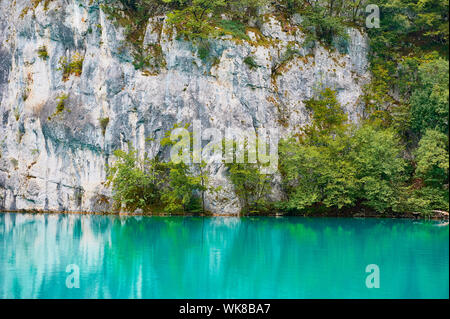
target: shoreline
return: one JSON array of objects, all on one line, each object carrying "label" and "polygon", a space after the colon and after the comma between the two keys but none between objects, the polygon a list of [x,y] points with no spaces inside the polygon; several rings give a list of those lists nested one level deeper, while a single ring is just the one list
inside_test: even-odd
[{"label": "shoreline", "polygon": [[260,214],[212,214],[176,213],[134,213],[112,212],[97,212],[75,211],[58,211],[28,210],[0,210],[0,214],[10,213],[21,214],[34,214],[39,215],[43,214],[66,215],[89,215],[112,216],[134,216],[157,217],[272,217],[276,218],[283,217],[299,217],[322,218],[363,218],[386,219],[400,219],[423,220],[449,220],[448,212],[435,212],[433,216],[426,216],[416,213],[383,214],[369,213],[367,214],[359,212],[352,214],[347,212],[345,213],[329,213],[307,214],[284,214],[280,213]]}]

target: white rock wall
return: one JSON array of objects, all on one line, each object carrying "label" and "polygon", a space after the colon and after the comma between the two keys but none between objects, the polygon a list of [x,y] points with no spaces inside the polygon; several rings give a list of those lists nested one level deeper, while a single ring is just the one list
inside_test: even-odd
[{"label": "white rock wall", "polygon": [[[109,206],[102,200],[112,194],[104,186],[106,165],[113,160],[113,149],[125,147],[131,141],[142,153],[146,151],[153,155],[160,153],[159,140],[176,123],[190,123],[200,118],[203,127],[214,127],[223,130],[227,127],[243,128],[278,127],[282,137],[294,132],[308,121],[304,103],[321,88],[328,87],[337,90],[339,99],[353,121],[357,121],[362,107],[362,87],[369,79],[367,56],[368,46],[366,37],[356,30],[349,30],[350,40],[347,54],[332,52],[318,45],[304,44],[305,36],[299,30],[286,32],[276,18],[270,17],[259,27],[266,39],[258,42],[259,35],[253,32],[247,33],[253,41],[211,40],[211,55],[218,58],[204,62],[197,56],[195,46],[191,43],[175,40],[164,21],[164,17],[154,17],[148,23],[144,44],[160,44],[167,66],[158,74],[145,74],[133,67],[129,49],[121,50],[124,38],[122,30],[116,28],[99,7],[98,1],[68,0],[51,1],[48,10],[44,10],[43,2],[23,15],[23,10],[30,2],[25,0],[7,1],[2,0],[0,7],[0,210],[107,211]],[[219,194],[207,196],[208,209],[215,213],[226,214],[239,212],[239,203],[226,176],[226,171],[222,165],[211,165],[212,184],[224,186]],[[67,81],[63,81],[58,61],[63,56],[71,57],[76,51],[84,55],[83,71],[80,77],[72,75]],[[279,76],[272,76],[272,69],[281,62],[289,45],[300,53],[282,66]],[[62,94],[68,94],[64,113],[54,117],[57,99]],[[261,67],[252,70],[243,61],[250,54]],[[49,56],[48,60],[41,59],[36,52],[41,45],[46,45]],[[104,136],[98,120],[107,116],[110,120]],[[145,143],[147,137],[155,138],[155,142]],[[158,31],[157,23],[163,23],[162,32]]]}]

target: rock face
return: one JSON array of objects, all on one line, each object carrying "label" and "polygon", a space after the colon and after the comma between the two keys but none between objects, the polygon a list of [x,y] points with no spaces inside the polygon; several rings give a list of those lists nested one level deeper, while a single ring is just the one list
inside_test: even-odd
[{"label": "rock face", "polygon": [[[322,88],[328,87],[338,91],[338,98],[353,121],[357,121],[362,108],[362,87],[369,79],[367,56],[368,46],[366,37],[357,30],[349,29],[349,40],[341,51],[331,51],[317,44],[306,43],[304,34],[295,27],[295,18],[289,31],[268,13],[259,27],[262,33],[249,31],[249,42],[224,38],[210,40],[210,57],[201,60],[195,44],[176,39],[163,17],[150,18],[146,31],[144,45],[161,47],[159,72],[144,72],[133,67],[130,50],[124,47],[124,31],[112,23],[101,9],[98,1],[66,0],[42,1],[34,9],[28,0],[0,1],[0,210],[108,211],[110,190],[104,186],[106,165],[113,160],[114,149],[127,147],[129,141],[141,151],[154,156],[161,151],[159,141],[175,123],[189,123],[201,119],[202,127],[251,129],[277,127],[281,137],[294,133],[309,120],[303,104]],[[207,196],[208,209],[215,213],[238,213],[240,206],[222,164],[209,166],[213,184],[223,186],[221,193]],[[81,74],[72,74],[64,79],[59,61],[61,57],[71,58],[77,53],[84,57]],[[38,49],[44,46],[49,58],[39,56]],[[244,60],[250,56],[258,66],[250,67]],[[57,113],[58,101],[63,101],[63,110]]]}]

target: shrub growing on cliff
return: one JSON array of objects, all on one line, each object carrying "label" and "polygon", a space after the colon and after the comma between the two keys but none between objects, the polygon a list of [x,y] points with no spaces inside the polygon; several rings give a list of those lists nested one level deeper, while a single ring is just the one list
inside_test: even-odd
[{"label": "shrub growing on cliff", "polygon": [[221,30],[218,35],[230,35],[234,38],[236,39],[240,39],[249,40],[249,38],[246,33],[246,27],[243,23],[239,21],[225,20],[219,20],[218,25],[221,29]]},{"label": "shrub growing on cliff", "polygon": [[40,46],[37,51],[39,57],[44,60],[47,60],[49,57],[46,46]]},{"label": "shrub growing on cliff", "polygon": [[63,94],[57,97],[57,99],[56,114],[58,114],[64,111],[65,107],[65,102],[68,98],[68,94]]},{"label": "shrub growing on cliff", "polygon": [[177,164],[170,162],[163,164],[166,172],[165,178],[162,180],[161,195],[161,199],[165,209],[168,213],[175,212],[198,212],[201,208],[200,199],[196,194],[196,192],[200,192],[205,190],[201,182],[201,178],[192,174],[189,166],[181,162]]},{"label": "shrub growing on cliff", "polygon": [[260,67],[256,62],[252,56],[248,56],[242,61],[251,69],[255,69],[259,67]]},{"label": "shrub growing on cliff", "polygon": [[[348,38],[346,31],[345,16],[339,14],[341,9],[338,4],[334,9],[331,3],[328,7],[318,3],[315,4],[307,7],[302,11],[302,15],[304,18],[303,25],[310,30],[314,30],[313,33],[318,39],[324,42],[328,46],[332,45],[334,37],[338,37],[344,39]],[[329,1],[333,2],[333,0]]]},{"label": "shrub growing on cliff", "polygon": [[[190,0],[186,1],[174,0],[162,0],[175,6],[175,9],[168,14],[169,21],[177,30],[179,36],[188,40],[197,40],[201,39],[206,40],[212,37],[229,34],[236,39],[249,39],[246,33],[246,27],[244,22],[248,20],[250,16],[255,15],[258,7],[262,6],[268,1],[264,0],[233,0],[229,1],[219,0]],[[226,14],[229,19],[223,19],[222,14]]]},{"label": "shrub growing on cliff", "polygon": [[102,135],[105,136],[106,130],[110,120],[109,117],[105,117],[107,118],[100,118],[99,121],[102,131]]},{"label": "shrub growing on cliff", "polygon": [[[66,101],[68,98],[69,97],[68,94],[62,94],[56,98],[56,107],[54,113],[50,116],[48,118],[49,122],[54,116],[56,116],[62,113],[65,109],[65,105]],[[70,110],[67,111],[70,112]]]},{"label": "shrub growing on cliff", "polygon": [[59,65],[60,65],[58,69],[59,70],[63,72],[63,81],[67,81],[72,74],[76,76],[80,76],[82,72],[82,69],[84,58],[81,54],[77,52],[68,60],[67,57],[61,57],[59,61]]}]

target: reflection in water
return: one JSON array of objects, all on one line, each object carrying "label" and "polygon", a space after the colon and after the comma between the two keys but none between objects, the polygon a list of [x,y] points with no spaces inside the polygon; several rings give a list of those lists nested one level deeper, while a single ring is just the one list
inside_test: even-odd
[{"label": "reflection in water", "polygon": [[[436,222],[416,223],[410,220],[372,219],[300,218],[295,217],[283,218],[121,217],[116,216],[0,214],[0,298],[449,298],[449,227],[438,227]],[[377,264],[380,269],[380,289],[368,289],[365,285],[366,276],[365,269],[368,264]],[[80,289],[66,288],[66,267],[70,264],[78,265],[80,270]]]}]

